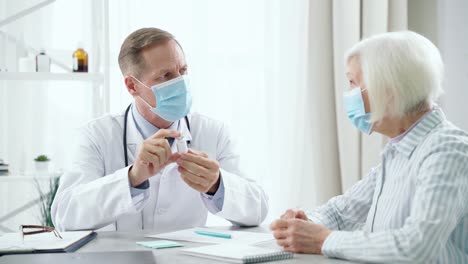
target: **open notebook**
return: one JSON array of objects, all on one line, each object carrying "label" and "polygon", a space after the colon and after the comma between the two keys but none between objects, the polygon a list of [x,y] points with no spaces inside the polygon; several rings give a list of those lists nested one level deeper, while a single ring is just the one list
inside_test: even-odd
[{"label": "open notebook", "polygon": [[92,231],[75,231],[71,232],[59,232],[63,239],[57,238],[51,233],[44,233],[24,237],[24,243],[20,233],[7,233],[0,236],[0,255],[11,254],[40,253],[72,252],[73,252],[94,238],[98,234]]},{"label": "open notebook", "polygon": [[216,245],[213,245],[180,250],[183,253],[189,255],[201,257],[235,263],[257,263],[262,262],[279,260],[293,258],[294,254],[276,249],[272,249],[246,245],[234,244],[220,244]]}]

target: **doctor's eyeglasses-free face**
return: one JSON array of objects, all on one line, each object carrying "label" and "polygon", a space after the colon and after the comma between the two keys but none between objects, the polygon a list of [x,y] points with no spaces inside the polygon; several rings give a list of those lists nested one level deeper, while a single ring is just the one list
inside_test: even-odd
[{"label": "doctor's eyeglasses-free face", "polygon": [[24,242],[24,237],[28,235],[32,235],[36,234],[52,232],[57,238],[63,239],[59,232],[53,227],[36,225],[20,225],[19,229],[20,229],[21,234],[23,242]]}]

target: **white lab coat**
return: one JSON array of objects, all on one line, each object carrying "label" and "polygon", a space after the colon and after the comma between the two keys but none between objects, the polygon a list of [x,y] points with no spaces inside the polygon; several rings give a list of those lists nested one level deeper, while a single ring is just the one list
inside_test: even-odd
[{"label": "white lab coat", "polygon": [[[82,139],[79,143],[73,169],[61,177],[60,185],[51,209],[54,225],[60,230],[98,229],[128,231],[146,229],[165,231],[205,225],[208,211],[215,212],[211,203],[202,198],[202,194],[188,186],[181,178],[175,163],[168,166],[161,172],[150,178],[150,187],[142,194],[131,197],[128,175],[128,170],[135,159],[143,139],[136,127],[131,111],[129,111],[127,129],[127,146],[129,166],[125,168],[123,141],[124,113],[117,115],[108,115],[89,122],[81,131]],[[258,225],[265,219],[268,209],[268,198],[262,189],[253,181],[242,176],[239,167],[239,155],[234,150],[234,145],[225,126],[220,122],[199,114],[189,115],[191,134],[182,118],[178,129],[191,140],[191,149],[206,152],[211,159],[216,159],[220,164],[220,169],[225,190],[223,208],[215,214],[236,224],[250,226]],[[172,152],[176,151],[176,144],[172,145]]]}]

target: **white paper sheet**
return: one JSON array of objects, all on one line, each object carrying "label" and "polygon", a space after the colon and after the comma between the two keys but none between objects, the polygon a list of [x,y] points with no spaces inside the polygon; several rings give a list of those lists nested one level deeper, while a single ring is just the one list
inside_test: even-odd
[{"label": "white paper sheet", "polygon": [[[225,230],[209,228],[191,228],[168,233],[152,235],[146,236],[152,238],[185,241],[202,243],[215,244],[238,244],[251,245],[268,241],[274,240],[273,234],[269,233],[261,233],[242,231]],[[231,239],[221,238],[202,235],[197,234],[193,232],[198,230],[200,231],[217,232],[215,233],[229,234],[232,236]]]}]

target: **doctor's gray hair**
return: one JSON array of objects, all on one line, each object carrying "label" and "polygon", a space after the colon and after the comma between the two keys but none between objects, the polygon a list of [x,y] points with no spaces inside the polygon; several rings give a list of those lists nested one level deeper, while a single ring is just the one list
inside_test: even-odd
[{"label": "doctor's gray hair", "polygon": [[367,88],[371,114],[371,122],[381,121],[384,116],[400,118],[409,115],[419,113],[432,106],[433,102],[442,94],[442,81],[444,68],[440,53],[434,44],[426,38],[414,32],[408,31],[401,31],[381,34],[365,39],[358,43],[349,50],[345,58],[346,64],[354,59],[361,68],[363,81]]},{"label": "doctor's gray hair", "polygon": [[118,58],[119,66],[123,75],[131,74],[139,77],[143,70],[145,66],[145,61],[140,52],[145,48],[158,43],[163,43],[168,41],[173,40],[181,47],[180,45],[172,34],[168,32],[161,29],[155,28],[142,28],[135,31],[128,36],[127,37],[122,44]]}]

